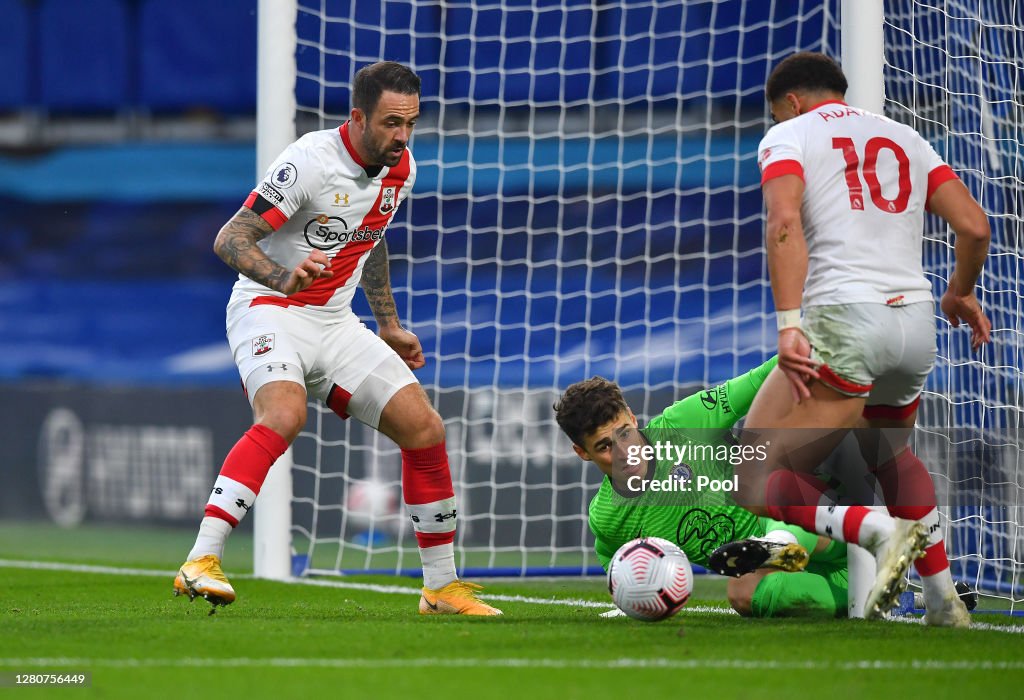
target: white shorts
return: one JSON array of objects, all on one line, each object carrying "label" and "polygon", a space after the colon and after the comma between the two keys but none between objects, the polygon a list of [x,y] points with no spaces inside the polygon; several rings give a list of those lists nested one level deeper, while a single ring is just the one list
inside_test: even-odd
[{"label": "white shorts", "polygon": [[812,346],[812,357],[824,364],[818,371],[823,382],[844,395],[867,398],[865,417],[904,418],[916,409],[919,395],[933,366],[937,349],[933,302],[919,302],[900,306],[865,303],[808,307],[804,313],[804,330]]},{"label": "white shorts", "polygon": [[237,303],[227,309],[227,337],[250,404],[263,385],[273,381],[291,381],[304,386],[309,395],[324,402],[343,419],[352,416],[376,429],[383,409],[398,390],[417,381],[403,360],[382,340],[351,313],[333,316],[325,322],[322,313],[268,305],[249,306]]}]

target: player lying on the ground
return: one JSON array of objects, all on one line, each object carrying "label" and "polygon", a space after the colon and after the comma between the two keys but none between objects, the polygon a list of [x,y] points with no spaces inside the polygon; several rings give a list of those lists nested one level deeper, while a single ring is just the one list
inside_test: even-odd
[{"label": "player lying on the ground", "polygon": [[[595,552],[605,569],[620,546],[639,536],[661,537],[679,545],[692,562],[733,578],[727,588],[729,603],[740,614],[761,617],[804,615],[846,616],[848,597],[847,544],[810,533],[797,526],[754,515],[734,503],[726,491],[657,492],[639,489],[639,483],[684,479],[695,486],[700,477],[725,483],[731,470],[728,460],[713,458],[680,462],[674,455],[629,465],[629,447],[673,442],[678,449],[690,444],[729,448],[731,427],[746,414],[755,396],[777,361],[775,357],[762,365],[715,388],[694,394],[673,404],[641,430],[618,385],[598,376],[569,386],[555,407],[557,424],[573,442],[573,449],[582,460],[593,462],[605,476],[589,507],[588,524],[595,537]],[[957,588],[965,596],[974,596],[965,588]]]},{"label": "player lying on the ground", "polygon": [[[847,608],[846,546],[783,523],[755,516],[733,503],[727,491],[659,492],[638,489],[640,483],[683,478],[695,486],[699,477],[728,481],[729,462],[713,458],[680,462],[673,456],[628,465],[629,445],[656,444],[727,446],[729,429],[744,416],[766,376],[776,364],[775,357],[759,367],[720,386],[679,400],[639,431],[637,421],[616,384],[598,376],[569,386],[555,407],[557,421],[581,459],[592,462],[606,475],[589,508],[589,527],[595,536],[595,552],[605,569],[619,546],[639,536],[661,537],[679,545],[693,563],[710,568],[709,557],[717,549],[733,541],[760,538],[760,555],[754,546],[743,562],[746,571],[760,571],[729,582],[728,595],[732,607],[742,614],[766,617],[800,614],[843,615]],[[784,576],[767,575],[771,568],[780,571],[799,571],[806,566],[806,572]]]}]

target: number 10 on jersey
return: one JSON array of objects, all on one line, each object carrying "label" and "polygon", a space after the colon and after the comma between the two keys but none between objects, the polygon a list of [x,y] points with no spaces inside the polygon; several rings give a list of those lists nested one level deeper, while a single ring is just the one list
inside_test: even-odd
[{"label": "number 10 on jersey", "polygon": [[[852,139],[847,137],[836,137],[831,140],[833,149],[841,151],[846,164],[845,177],[848,188],[851,209],[864,210],[865,206],[860,174],[861,169],[872,202],[878,209],[890,213],[898,214],[906,210],[912,189],[909,158],[901,146],[888,138],[880,137],[872,138],[866,142],[862,168],[860,156]],[[895,199],[887,199],[882,193],[877,170],[878,157],[882,150],[890,150],[895,157],[898,168],[898,191]]]}]

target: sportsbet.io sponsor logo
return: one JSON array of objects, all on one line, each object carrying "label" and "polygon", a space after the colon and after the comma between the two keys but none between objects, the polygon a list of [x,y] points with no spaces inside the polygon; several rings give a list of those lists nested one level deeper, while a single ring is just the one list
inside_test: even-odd
[{"label": "sportsbet.io sponsor logo", "polygon": [[384,237],[385,227],[374,229],[363,227],[348,231],[348,225],[341,217],[322,214],[308,221],[305,226],[304,233],[307,242],[313,248],[326,251],[350,242],[371,241],[377,241]]},{"label": "sportsbet.io sponsor logo", "polygon": [[308,221],[304,228],[304,234],[307,242],[311,247],[321,250],[330,250],[343,242],[342,237],[347,235],[348,224],[341,217],[322,214]]}]

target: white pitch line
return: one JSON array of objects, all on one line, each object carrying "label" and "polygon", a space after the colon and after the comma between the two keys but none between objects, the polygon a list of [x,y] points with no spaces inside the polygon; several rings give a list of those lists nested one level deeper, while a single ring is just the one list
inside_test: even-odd
[{"label": "white pitch line", "polygon": [[127,568],[42,561],[0,559],[0,568],[13,568],[20,569],[61,571],[110,575],[127,575],[161,577],[168,576],[172,577],[176,575],[176,571],[164,571],[160,570]]},{"label": "white pitch line", "polygon": [[[1024,634],[1024,625],[996,625],[991,623],[981,622],[973,618],[970,629],[974,630],[993,631],[1017,634]],[[909,616],[891,616],[888,621],[910,624],[924,625],[924,621],[923,617]]]},{"label": "white pitch line", "polygon": [[[845,671],[890,670],[975,671],[1024,670],[1024,661],[958,660],[929,659],[902,661],[871,659],[840,661],[827,661],[712,659],[628,658],[603,660],[589,659],[512,658],[453,658],[444,660],[445,667],[478,668],[632,669],[660,669],[683,670],[706,669],[765,671],[770,670]],[[346,669],[387,668],[437,668],[437,657],[364,659],[271,657],[267,658],[220,658],[202,657],[121,659],[107,658],[55,657],[30,657],[26,658],[0,658],[0,667],[17,668],[139,668],[168,667],[199,668],[323,668]]]},{"label": "white pitch line", "polygon": [[[22,568],[26,569],[63,571],[107,575],[132,575],[156,577],[173,577],[177,572],[145,569],[117,568],[105,566],[17,560],[0,560],[0,568]],[[356,590],[385,594],[410,595],[420,595],[422,589],[404,586],[319,579],[291,578],[287,583],[309,586]],[[570,607],[597,608],[604,610],[614,609],[612,605],[606,602],[582,599],[546,598],[517,595],[493,594],[484,594],[487,600],[545,605],[557,605]],[[710,606],[692,606],[684,609],[685,612],[735,614],[732,609]],[[235,579],[253,579],[251,574],[232,575]]]},{"label": "white pitch line", "polygon": [[[397,594],[420,595],[422,589],[401,586],[315,579],[293,579],[293,582],[304,585],[333,588],[361,590],[386,594]],[[487,600],[506,602],[519,602],[545,605],[562,605],[572,607],[597,608],[608,610],[613,606],[609,603],[605,602],[581,599],[547,598],[485,593],[481,596]]]},{"label": "white pitch line", "polygon": [[[0,568],[64,571],[105,575],[130,575],[154,577],[173,577],[176,571],[140,569],[41,561],[0,559]],[[291,578],[286,582],[290,584],[356,590],[385,594],[410,595],[420,595],[420,589],[406,586],[375,584],[343,581],[297,578]],[[556,605],[569,607],[602,609],[609,612],[614,608],[606,602],[581,599],[547,598],[498,594],[484,594],[486,600],[544,605]],[[1015,634],[1024,634],[1024,625],[1000,625],[973,620],[971,630],[991,631]],[[687,606],[680,614],[715,614],[736,615],[735,611],[729,608],[710,606]],[[898,623],[923,624],[922,618],[896,616],[889,619]],[[232,576],[239,579],[254,579],[252,573]]]}]

